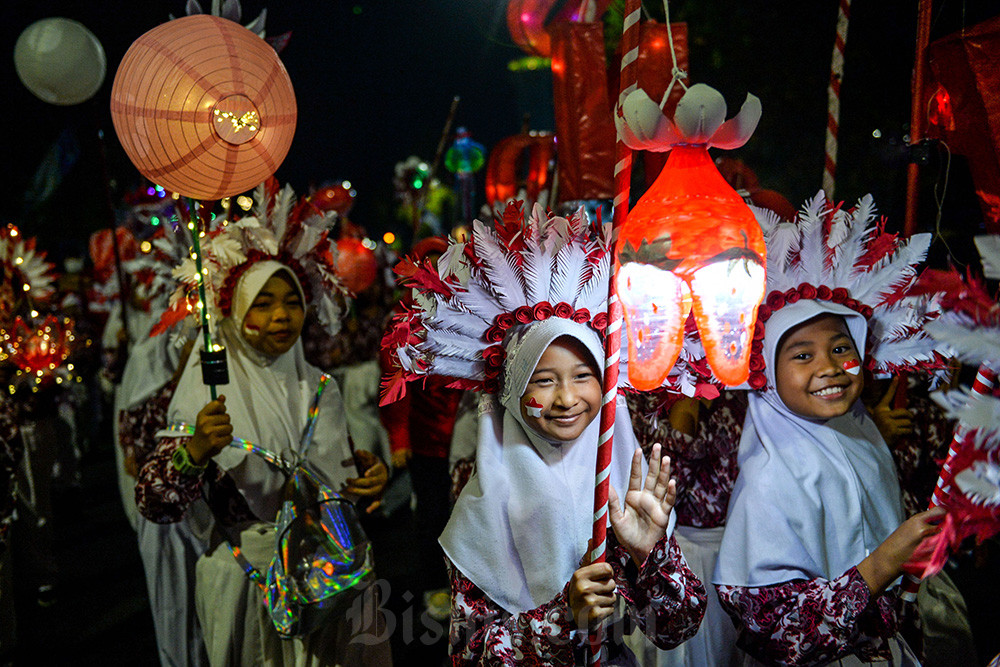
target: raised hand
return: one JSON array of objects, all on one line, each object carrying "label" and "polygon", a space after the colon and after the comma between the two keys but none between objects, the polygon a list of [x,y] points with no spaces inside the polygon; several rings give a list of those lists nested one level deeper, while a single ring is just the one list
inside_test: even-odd
[{"label": "raised hand", "polygon": [[883,438],[890,447],[894,446],[899,439],[913,433],[913,415],[907,408],[894,408],[894,400],[899,381],[898,375],[891,382],[885,394],[871,411],[872,418]]},{"label": "raised hand", "polygon": [[609,517],[619,543],[627,549],[636,565],[641,566],[654,546],[665,534],[670,514],[676,501],[676,481],[670,477],[670,457],[660,457],[661,444],[653,444],[648,472],[643,481],[641,470],[642,452],[638,447],[633,456],[628,488],[622,508],[616,491],[612,485],[609,494]]}]

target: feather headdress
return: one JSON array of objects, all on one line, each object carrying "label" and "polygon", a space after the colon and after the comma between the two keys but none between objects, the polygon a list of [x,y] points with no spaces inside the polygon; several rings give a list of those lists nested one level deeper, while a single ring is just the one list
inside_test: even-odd
[{"label": "feather headdress", "polygon": [[382,341],[394,364],[383,381],[382,404],[393,402],[405,394],[405,382],[432,374],[456,377],[455,387],[496,392],[500,389],[500,374],[506,355],[502,343],[511,328],[557,316],[592,326],[601,336],[607,326],[606,304],[610,255],[608,243],[601,228],[587,220],[581,211],[567,218],[552,215],[536,205],[526,221],[522,202],[511,202],[494,226],[475,220],[470,241],[452,242],[434,267],[405,259],[395,269],[414,290],[414,306],[397,317]]},{"label": "feather headdress", "polygon": [[[305,202],[296,203],[294,192],[289,185],[280,190],[273,179],[255,189],[252,215],[233,222],[224,220],[201,238],[202,262],[210,320],[218,321],[231,313],[233,292],[241,275],[254,263],[268,259],[278,261],[294,271],[305,293],[307,303],[316,309],[318,320],[332,336],[339,332],[341,308],[338,298],[346,299],[348,294],[335,273],[336,246],[328,237],[333,221],[333,214],[319,214]],[[170,298],[170,305],[159,322],[167,327],[197,312],[198,297],[196,261],[189,253],[172,271],[176,286]]]},{"label": "feather headdress", "polygon": [[924,259],[931,240],[931,234],[918,234],[904,240],[884,231],[884,220],[877,222],[874,203],[870,195],[861,198],[852,210],[830,204],[821,192],[805,203],[795,222],[782,220],[770,210],[752,207],[764,233],[767,246],[767,271],[768,295],[759,309],[751,359],[749,384],[757,390],[766,387],[762,346],[767,321],[773,312],[802,298],[834,302],[858,312],[869,321],[865,367],[876,373],[887,373],[907,369],[942,370],[947,365],[937,349],[941,347],[926,332],[926,325],[940,314],[937,299],[933,294],[912,295],[910,291],[916,280],[918,264]]},{"label": "feather headdress", "polygon": [[[966,363],[978,365],[979,369],[973,387],[935,395],[935,399],[959,425],[935,493],[935,501],[949,510],[941,531],[924,551],[930,551],[917,563],[923,566],[923,576],[929,576],[941,568],[950,553],[968,536],[975,534],[980,541],[1000,531],[1000,399],[991,393],[997,383],[997,372],[1000,368],[1000,303],[987,292],[982,282],[970,275],[965,282],[956,271],[934,272],[922,277],[919,289],[943,291],[941,316],[927,326],[928,333],[944,346],[945,351]],[[1000,265],[1000,245],[989,242],[977,243],[984,268]]]}]

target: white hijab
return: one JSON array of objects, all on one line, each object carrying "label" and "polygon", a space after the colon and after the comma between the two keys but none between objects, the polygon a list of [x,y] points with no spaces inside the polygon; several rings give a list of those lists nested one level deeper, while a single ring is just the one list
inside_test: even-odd
[{"label": "white hijab", "polygon": [[[559,317],[521,327],[505,345],[507,356],[501,406],[490,396],[484,395],[480,405],[479,432],[475,475],[470,479],[459,498],[439,543],[458,570],[510,614],[533,609],[550,600],[563,589],[585,554],[592,531],[595,466],[600,417],[595,418],[576,441],[557,444],[548,442],[524,424],[519,401],[542,354],[555,339],[567,335],[583,342],[601,369],[604,352],[598,336],[591,328]],[[631,462],[636,443],[625,401],[618,397],[610,480],[622,498],[627,489]]]},{"label": "white hijab", "polygon": [[[258,292],[275,272],[283,270],[290,276],[301,296],[303,291],[292,271],[274,260],[254,263],[240,278],[234,291],[232,315],[222,321],[217,335],[228,352],[229,384],[217,386],[218,393],[226,396],[225,404],[236,436],[289,459],[298,453],[310,403],[318,387],[321,371],[305,361],[301,340],[280,357],[270,357],[252,348],[240,332],[239,327]],[[341,467],[341,460],[351,458],[342,399],[335,381],[331,381],[323,392],[312,444],[306,456],[309,467],[336,491],[348,477],[356,476],[356,471]],[[263,521],[273,522],[282,503],[281,493],[285,476],[257,455],[230,445],[213,458],[233,479],[256,516]],[[168,410],[168,423],[182,422],[193,425],[197,414],[210,400],[209,387],[202,383],[199,354],[196,349],[191,354]],[[187,434],[168,430],[158,434],[169,437]]]},{"label": "white hijab", "polygon": [[802,299],[775,312],[768,321],[763,349],[769,386],[763,393],[751,393],[738,456],[740,471],[730,501],[725,531],[712,583],[750,587],[774,585],[797,579],[835,579],[859,563],[895,530],[903,519],[899,488],[891,453],[860,401],[845,415],[824,421],[807,419],[794,413],[783,404],[775,389],[775,362],[778,342],[789,329],[826,312],[844,317],[858,350],[864,350],[867,326],[863,317],[851,309],[831,303]]}]

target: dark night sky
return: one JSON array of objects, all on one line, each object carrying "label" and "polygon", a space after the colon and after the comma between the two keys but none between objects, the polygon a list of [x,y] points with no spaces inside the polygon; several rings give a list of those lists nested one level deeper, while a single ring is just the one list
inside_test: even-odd
[{"label": "dark night sky", "polygon": [[[267,6],[269,36],[292,30],[292,40],[282,56],[296,91],[300,111],[295,141],[277,176],[303,193],[311,185],[334,179],[351,179],[360,194],[352,218],[379,234],[390,225],[392,165],[412,154],[432,158],[452,96],[461,95],[456,123],[466,125],[487,148],[519,130],[524,109],[506,62],[521,55],[506,32],[504,0],[353,0],[244,0],[244,23]],[[103,224],[104,191],[95,128],[104,129],[111,178],[120,189],[139,180],[117,143],[107,110],[111,82],[122,55],[135,38],[173,14],[183,15],[184,0],[103,1],[63,0],[3,0],[0,27],[8,52],[0,61],[2,104],[0,220],[17,222],[60,255]],[[725,93],[733,114],[748,90],[762,98],[764,114],[753,140],[736,154],[755,168],[763,186],[781,191],[796,205],[819,189],[822,168],[827,82],[837,4],[835,0],[673,0],[671,10],[674,20],[687,20],[691,44],[691,81],[711,84]],[[852,200],[872,190],[883,213],[901,216],[905,185],[905,167],[900,146],[909,121],[909,83],[916,23],[916,0],[856,0],[853,4],[842,98],[840,175],[837,198]],[[17,79],[12,58],[15,39],[28,24],[46,16],[64,16],[81,21],[99,38],[108,54],[108,76],[93,101],[72,107],[53,107],[33,97]],[[23,213],[23,193],[47,149],[66,127],[76,131],[82,149],[80,160],[50,204],[30,216]],[[934,38],[1000,12],[1000,2],[976,2],[975,13],[959,1],[935,2]],[[535,103],[542,109],[552,104],[543,86],[535,86]]]}]

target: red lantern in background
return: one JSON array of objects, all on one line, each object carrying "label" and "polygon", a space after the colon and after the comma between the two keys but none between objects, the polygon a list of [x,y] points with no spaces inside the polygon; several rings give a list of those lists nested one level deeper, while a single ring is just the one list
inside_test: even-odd
[{"label": "red lantern in background", "polygon": [[333,185],[321,188],[306,198],[311,206],[321,212],[335,211],[339,216],[347,216],[352,207],[357,193],[349,181],[342,181]]},{"label": "red lantern in background", "polygon": [[[515,43],[524,51],[530,55],[549,57],[551,53],[551,41],[547,26],[560,22],[575,22],[587,19],[581,15],[581,4],[577,2],[565,2],[562,8],[553,16],[549,18],[550,13],[559,0],[509,0],[507,10],[507,23],[510,34]],[[611,0],[598,0],[594,6],[594,17],[600,17],[606,10]]]},{"label": "red lantern in background", "polygon": [[48,315],[38,328],[29,327],[21,317],[17,317],[12,332],[3,332],[3,345],[5,353],[21,371],[40,377],[54,370],[63,364],[70,355],[74,338],[72,331],[72,321],[67,318],[63,321],[53,315]]},{"label": "red lantern in background", "polygon": [[343,284],[355,295],[364,291],[373,284],[377,276],[377,263],[374,253],[358,238],[345,237],[337,240],[337,251],[336,274]]},{"label": "red lantern in background", "polygon": [[928,105],[928,120],[931,125],[936,126],[944,131],[954,131],[955,127],[954,113],[952,107],[951,98],[948,92],[943,86],[939,85],[937,89],[930,99]]},{"label": "red lantern in background", "polygon": [[638,390],[651,390],[661,386],[681,351],[687,318],[691,310],[714,376],[730,387],[747,381],[750,350],[757,309],[765,293],[765,249],[763,236],[752,212],[719,172],[708,153],[708,147],[734,148],[743,145],[755,129],[761,111],[758,99],[750,95],[737,117],[725,122],[726,106],[721,94],[702,83],[687,90],[671,120],[661,113],[658,105],[640,89],[629,95],[616,119],[625,142],[633,149],[671,151],[661,174],[628,215],[617,240],[617,291],[623,305],[628,341],[629,382]]},{"label": "red lantern in background", "polygon": [[997,92],[1000,88],[1000,15],[937,40],[928,45],[926,55],[931,73],[926,90],[935,91],[927,102],[929,124],[926,130],[928,136],[943,139],[951,152],[965,156],[968,161],[975,190],[980,202],[987,234],[1000,234],[1000,106]]},{"label": "red lantern in background", "polygon": [[[486,198],[489,204],[504,203],[518,196],[519,191],[523,188],[529,201],[537,201],[541,193],[551,187],[552,174],[550,172],[551,164],[555,156],[555,136],[548,132],[533,132],[505,138],[498,143],[491,152],[487,165],[485,179]],[[527,168],[526,174],[524,170],[525,163]]]}]

